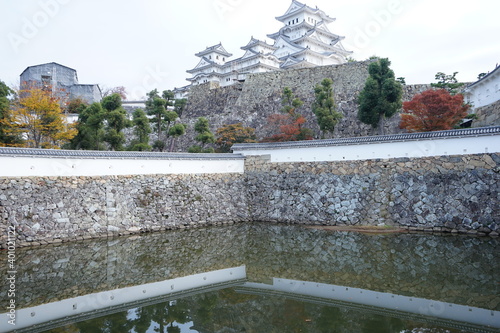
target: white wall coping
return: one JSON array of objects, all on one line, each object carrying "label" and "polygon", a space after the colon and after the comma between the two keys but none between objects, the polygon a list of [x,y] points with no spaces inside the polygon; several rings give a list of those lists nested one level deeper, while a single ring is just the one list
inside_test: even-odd
[{"label": "white wall coping", "polygon": [[205,174],[244,173],[244,156],[240,154],[200,154],[178,153],[134,152],[57,150],[48,149],[10,148],[0,147],[0,177],[56,176],[104,176],[127,175],[176,174]]},{"label": "white wall coping", "polygon": [[385,159],[436,156],[477,154],[482,153],[500,153],[500,126],[491,127],[419,133],[400,134],[377,136],[289,142],[275,143],[236,144],[232,148],[233,152],[247,156],[262,155],[268,155],[271,162],[312,162]]}]

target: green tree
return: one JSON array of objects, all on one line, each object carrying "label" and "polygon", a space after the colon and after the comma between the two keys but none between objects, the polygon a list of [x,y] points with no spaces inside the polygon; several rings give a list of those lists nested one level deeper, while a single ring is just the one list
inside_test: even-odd
[{"label": "green tree", "polygon": [[374,128],[379,128],[379,134],[384,134],[384,119],[389,118],[398,112],[402,105],[401,99],[402,95],[402,88],[401,83],[395,80],[394,72],[389,68],[390,62],[386,57],[370,64],[368,69],[369,75],[365,83],[364,88],[358,97],[358,119],[364,123],[370,125]]},{"label": "green tree", "polygon": [[174,107],[175,102],[174,97],[174,93],[170,90],[167,90],[163,91],[162,96],[165,101],[165,105],[166,111],[165,118],[166,128],[165,126],[166,139],[168,139],[170,135],[170,128],[172,125],[179,117],[178,113],[169,109],[173,109]]},{"label": "green tree", "polygon": [[149,144],[149,134],[152,132],[149,120],[145,113],[142,109],[136,109],[133,113],[133,117],[132,122],[134,126],[133,130],[135,135],[135,139],[131,143],[128,150],[137,151],[150,151],[152,147]]},{"label": "green tree", "polygon": [[79,114],[78,121],[75,128],[78,130],[78,134],[70,141],[70,148],[80,150],[80,149],[87,150],[105,150],[104,141],[104,137],[105,133],[104,128],[104,122],[106,115],[100,103],[96,102],[89,106]]},{"label": "green tree", "polygon": [[148,99],[146,102],[146,111],[148,115],[153,116],[151,121],[154,125],[154,129],[157,134],[157,139],[153,146],[157,150],[164,151],[167,145],[166,143],[170,135],[169,129],[179,117],[179,116],[176,112],[169,109],[173,107],[174,103],[174,94],[172,91],[168,90],[163,91],[161,98],[157,89],[155,89],[148,94]]},{"label": "green tree", "polygon": [[169,135],[172,139],[171,140],[171,145],[169,151],[173,151],[175,147],[175,143],[177,138],[185,134],[185,133],[187,126],[186,124],[176,123],[169,129]]},{"label": "green tree", "polygon": [[174,103],[174,111],[181,117],[186,107],[187,103],[187,99],[176,99]]},{"label": "green tree", "polygon": [[18,146],[22,145],[22,140],[20,136],[17,132],[11,130],[13,123],[11,118],[10,109],[10,102],[9,97],[16,93],[10,88],[2,81],[0,81],[0,146]]},{"label": "green tree", "polygon": [[160,141],[163,128],[164,128],[164,118],[166,114],[166,110],[165,105],[166,101],[159,96],[157,89],[155,89],[147,94],[148,98],[146,101],[146,113],[150,116],[152,116],[151,123],[153,123],[155,131],[157,134],[157,141]]},{"label": "green tree", "polygon": [[326,78],[322,80],[321,84],[315,87],[315,101],[312,107],[313,113],[316,115],[318,124],[320,128],[323,133],[330,133],[330,138],[333,133],[336,125],[338,124],[339,120],[343,118],[343,115],[337,111],[336,104],[333,95],[333,90],[332,88],[333,82],[330,78]]},{"label": "green tree", "polygon": [[210,130],[208,120],[204,117],[200,117],[195,124],[194,129],[198,134],[195,138],[195,140],[201,143],[201,147],[196,145],[189,148],[188,151],[191,152],[214,152],[214,148],[205,148],[206,145],[215,142],[215,138],[213,134]]},{"label": "green tree", "polygon": [[431,83],[431,86],[435,88],[442,89],[446,89],[449,93],[453,95],[457,94],[458,90],[465,84],[463,83],[459,83],[456,78],[456,74],[458,74],[458,72],[454,72],[452,75],[448,75],[442,72],[438,72],[435,76],[435,79],[439,82],[435,83]]},{"label": "green tree", "polygon": [[106,127],[106,133],[104,139],[110,146],[111,150],[123,150],[123,145],[125,142],[125,136],[122,130],[126,128],[131,126],[131,122],[128,120],[126,111],[122,108],[121,103],[121,96],[117,93],[104,97],[101,103],[106,113],[107,126]]},{"label": "green tree", "polygon": [[301,107],[304,103],[303,101],[298,98],[294,95],[292,90],[288,87],[285,87],[283,91],[282,97],[282,101],[281,101],[283,108],[280,110],[284,113],[286,113],[290,114],[294,116],[297,114],[297,109]]}]

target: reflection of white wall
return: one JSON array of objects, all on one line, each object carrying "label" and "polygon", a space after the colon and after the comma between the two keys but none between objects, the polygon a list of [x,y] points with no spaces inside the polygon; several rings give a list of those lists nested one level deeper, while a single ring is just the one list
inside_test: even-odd
[{"label": "reflection of white wall", "polygon": [[258,293],[280,292],[292,296],[303,296],[306,298],[314,297],[313,298],[351,303],[363,305],[371,307],[388,309],[400,312],[412,313],[417,315],[434,317],[442,319],[500,328],[500,312],[463,305],[448,303],[415,297],[411,297],[362,289],[313,282],[301,281],[277,278],[273,278],[272,285],[260,283],[247,282],[238,290],[244,292],[250,292],[254,291]]},{"label": "reflection of white wall", "polygon": [[478,108],[495,102],[500,100],[500,66],[497,66],[494,70],[487,75],[481,79],[473,83],[466,88],[464,92],[466,97],[467,102],[472,104],[473,108]]},{"label": "reflection of white wall", "polygon": [[16,309],[16,326],[11,326],[7,321],[8,316],[5,312],[1,314],[2,319],[0,322],[0,332],[7,332],[13,329],[20,329],[53,321],[69,319],[68,317],[81,315],[95,310],[99,316],[99,310],[107,309],[134,302],[143,301],[156,297],[167,296],[170,294],[177,294],[196,289],[199,293],[203,293],[207,288],[217,289],[216,286],[220,288],[224,287],[224,284],[230,284],[246,278],[246,269],[244,265],[238,267],[229,268],[203,273],[157,282],[107,291],[91,294],[23,309]]},{"label": "reflection of white wall", "polygon": [[[328,145],[306,146],[312,142],[304,141],[301,148],[299,142],[292,143],[289,145],[270,145],[266,149],[264,145],[254,144],[240,144],[233,146],[233,152],[246,155],[270,155],[271,162],[303,162],[326,161],[360,160],[369,159],[382,159],[406,157],[418,157],[467,154],[490,153],[500,152],[500,132],[493,135],[474,137],[464,137],[418,140],[397,142],[368,143],[341,145]],[[314,142],[321,143],[322,139]]]},{"label": "reflection of white wall", "polygon": [[7,177],[46,176],[94,176],[117,175],[168,174],[191,174],[214,173],[243,173],[244,169],[244,159],[237,157],[233,159],[174,159],[135,159],[103,158],[82,158],[36,157],[14,156],[4,156],[0,155],[0,176]]}]

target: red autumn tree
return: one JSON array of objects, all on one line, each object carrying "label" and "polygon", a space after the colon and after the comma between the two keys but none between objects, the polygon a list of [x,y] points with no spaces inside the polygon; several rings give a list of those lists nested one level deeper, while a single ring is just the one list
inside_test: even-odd
[{"label": "red autumn tree", "polygon": [[261,141],[266,142],[281,142],[288,141],[313,140],[313,134],[312,130],[302,126],[306,123],[306,119],[296,110],[303,105],[303,101],[295,97],[292,91],[289,87],[285,87],[282,96],[282,104],[283,108],[281,110],[282,114],[272,114],[267,119],[268,123],[266,127],[274,134],[266,137]]},{"label": "red autumn tree", "polygon": [[312,140],[312,131],[302,126],[306,121],[304,117],[300,115],[295,117],[289,114],[273,114],[268,117],[268,126],[279,129],[279,133],[273,135],[269,137],[264,138],[263,142],[283,142],[287,141]]},{"label": "red autumn tree", "polygon": [[399,127],[407,130],[411,132],[422,132],[429,131],[448,130],[454,128],[461,120],[467,116],[467,112],[469,105],[464,104],[463,94],[452,95],[445,89],[428,90],[414,96],[412,100],[403,103],[403,112],[401,115],[401,121]]}]

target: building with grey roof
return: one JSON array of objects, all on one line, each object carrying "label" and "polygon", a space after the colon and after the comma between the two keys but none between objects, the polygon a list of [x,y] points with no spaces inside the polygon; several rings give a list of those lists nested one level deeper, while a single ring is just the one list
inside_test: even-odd
[{"label": "building with grey roof", "polygon": [[70,99],[80,98],[89,104],[100,101],[102,97],[101,90],[97,84],[80,84],[78,81],[77,71],[69,67],[53,62],[49,63],[32,66],[27,67],[20,75],[20,86],[23,87],[29,86],[44,87],[50,87],[54,93],[56,93],[62,97],[67,97]]}]

